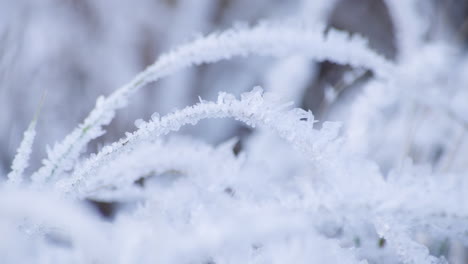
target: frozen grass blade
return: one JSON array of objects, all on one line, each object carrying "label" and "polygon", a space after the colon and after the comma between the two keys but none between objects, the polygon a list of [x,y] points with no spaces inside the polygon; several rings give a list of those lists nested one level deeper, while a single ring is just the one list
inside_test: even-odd
[{"label": "frozen grass blade", "polygon": [[16,154],[12,163],[11,170],[7,177],[9,183],[17,185],[22,183],[24,179],[24,170],[28,167],[29,163],[29,159],[32,151],[32,147],[36,134],[36,126],[38,117],[46,96],[46,92],[44,92],[40,101],[39,106],[35,114],[33,119],[24,133],[22,142],[21,142]]},{"label": "frozen grass blade", "polygon": [[379,76],[386,78],[393,73],[393,65],[384,58],[369,49],[365,40],[357,36],[350,37],[348,33],[331,30],[325,35],[322,27],[312,28],[299,24],[272,25],[264,23],[250,29],[246,28],[236,28],[220,33],[212,34],[194,41],[162,56],[152,65],[138,75],[129,83],[116,91],[107,98],[99,97],[96,105],[84,122],[48,153],[48,158],[43,162],[44,166],[32,176],[36,183],[44,183],[50,179],[54,179],[63,172],[71,170],[84,147],[93,139],[105,133],[102,127],[109,124],[113,118],[116,110],[125,106],[131,95],[146,84],[156,81],[181,69],[205,63],[212,63],[238,56],[246,57],[255,54],[265,56],[281,57],[298,54],[317,61],[329,60],[341,64],[347,64],[357,67],[363,67],[371,69]]},{"label": "frozen grass blade", "polygon": [[257,87],[250,92],[242,94],[241,99],[237,100],[232,94],[220,93],[216,102],[209,102],[202,100],[199,104],[182,109],[161,118],[155,118],[148,122],[140,120],[135,124],[140,128],[133,133],[129,133],[126,137],[108,146],[85,162],[81,168],[76,170],[72,178],[60,180],[57,185],[62,192],[78,191],[78,185],[83,183],[88,175],[95,169],[118,156],[128,153],[137,143],[168,134],[173,131],[177,131],[183,126],[190,124],[195,125],[201,120],[209,118],[224,118],[229,117],[242,122],[252,127],[261,125],[276,131],[278,135],[288,141],[295,147],[313,159],[320,159],[327,154],[326,150],[335,146],[332,141],[337,138],[339,128],[338,124],[327,122],[323,125],[322,130],[313,129],[314,119],[312,113],[297,108],[288,110],[283,109],[285,105],[266,99],[261,88]]}]

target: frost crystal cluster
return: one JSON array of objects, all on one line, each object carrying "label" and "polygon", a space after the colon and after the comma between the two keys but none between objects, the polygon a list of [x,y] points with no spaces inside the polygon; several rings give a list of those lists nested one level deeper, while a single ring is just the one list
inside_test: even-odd
[{"label": "frost crystal cluster", "polygon": [[[0,183],[0,263],[170,263],[203,264],[246,263],[466,263],[468,239],[468,142],[465,135],[468,128],[468,59],[456,39],[432,32],[427,26],[432,1],[412,0],[384,0],[394,26],[396,55],[391,58],[375,50],[364,37],[325,25],[327,15],[338,1],[309,1],[303,0],[294,18],[260,22],[252,26],[238,25],[227,30],[198,37],[165,53],[127,83],[106,96],[98,97],[93,110],[61,141],[48,148],[39,169],[27,169],[38,127],[45,113],[35,117],[25,132],[11,167]],[[142,90],[167,87],[144,87],[164,82],[168,78],[187,77],[186,70],[213,64],[229,63],[240,59],[253,62],[247,69],[256,72],[261,84],[216,91],[183,108],[134,121],[135,129],[122,135],[119,140],[97,147],[96,153],[90,154],[86,147],[107,133],[105,129],[131,102]],[[341,84],[324,87],[322,107],[329,110],[320,114],[299,106],[319,63],[331,63],[347,69]],[[208,126],[204,133],[215,135],[211,121],[223,123],[222,133],[241,128],[250,133],[215,143],[195,137],[194,126]],[[193,83],[175,81],[172,87]],[[274,61],[268,67],[259,58]],[[200,8],[210,6],[204,1],[200,1]],[[173,92],[190,92],[190,87]],[[227,80],[220,86],[231,87]]]}]

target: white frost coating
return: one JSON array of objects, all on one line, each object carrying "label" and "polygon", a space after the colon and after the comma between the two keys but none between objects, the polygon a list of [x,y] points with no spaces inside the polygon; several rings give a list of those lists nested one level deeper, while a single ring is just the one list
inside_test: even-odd
[{"label": "white frost coating", "polygon": [[[464,262],[465,256],[452,256],[458,242],[468,245],[468,208],[462,201],[468,200],[467,157],[467,60],[453,43],[445,43],[429,30],[427,39],[422,38],[425,22],[416,13],[415,5],[434,1],[410,0],[406,1],[386,0],[394,4],[396,31],[402,57],[394,64],[382,63],[357,39],[351,39],[344,33],[332,32],[324,37],[322,28],[315,30],[303,25],[264,25],[251,29],[240,28],[198,40],[166,55],[130,84],[107,98],[101,97],[93,114],[67,141],[49,152],[50,162],[35,182],[26,182],[17,193],[9,183],[0,189],[0,244],[0,259],[5,263],[182,263],[210,264],[231,263],[357,263],[443,263],[445,255],[452,263]],[[200,103],[162,117],[156,112],[149,120],[136,120],[137,130],[88,159],[79,160],[79,154],[88,141],[104,132],[101,127],[111,120],[116,109],[125,104],[132,94],[145,84],[171,74],[180,69],[202,63],[251,54],[283,57],[268,77],[263,60],[222,66],[214,72],[202,70],[191,95],[211,96],[210,84],[237,92],[254,79],[280,95],[281,99],[301,101],[302,87],[311,89],[310,81],[315,74],[308,67],[309,60],[329,60],[372,69],[375,73],[349,84],[346,76],[335,86],[348,87],[335,101],[346,108],[353,102],[347,126],[340,130],[337,123],[316,124],[312,113],[277,102],[258,88],[237,100],[232,94],[222,93],[212,102],[200,99]],[[227,117],[266,129],[245,136],[244,131],[218,130],[215,134],[236,133],[241,140],[214,146],[190,138],[162,136],[203,118]],[[334,1],[320,0],[302,0],[302,13],[308,24],[320,17],[327,21],[328,9]],[[112,203],[104,220],[80,207],[90,200]],[[203,10],[191,10],[194,0],[180,0],[186,11],[173,20],[183,24],[193,22],[192,12],[209,15]],[[88,64],[102,77],[114,78],[113,60],[100,62]],[[186,36],[181,27],[158,37],[172,39]],[[232,66],[248,79],[234,82]],[[173,102],[164,95],[160,98],[171,106],[188,105],[181,101]],[[69,194],[52,197],[50,187]],[[328,79],[326,66],[317,81]],[[230,1],[240,7],[249,0]],[[122,34],[123,38],[138,42],[132,35]],[[27,155],[23,155],[21,168],[26,167]],[[116,61],[126,54],[116,51]],[[119,32],[129,33],[130,29],[119,28]],[[175,94],[184,98],[190,94]],[[202,1],[211,8],[209,0]],[[193,88],[187,84],[182,90]]]},{"label": "white frost coating", "polygon": [[206,144],[190,138],[180,137],[174,137],[167,141],[159,140],[152,142],[144,142],[135,146],[131,152],[116,157],[98,168],[93,176],[87,179],[87,183],[80,197],[92,197],[101,200],[108,200],[113,201],[117,200],[128,201],[129,197],[138,198],[145,198],[141,187],[134,184],[139,179],[146,181],[156,178],[155,175],[163,175],[168,172],[171,176],[161,176],[159,181],[168,186],[170,182],[182,177],[189,177],[193,180],[197,180],[202,184],[208,182],[213,186],[217,185],[224,186],[228,185],[242,173],[241,169],[244,159],[235,156],[232,150],[238,139],[232,139],[215,148]]},{"label": "white frost coating", "polygon": [[389,217],[385,217],[379,216],[375,221],[376,228],[379,235],[387,240],[389,244],[396,252],[399,256],[401,262],[407,264],[418,263],[441,264],[447,264],[448,262],[442,257],[440,259],[430,255],[428,248],[421,244],[415,241],[409,236],[407,228],[395,221],[394,221]]},{"label": "white frost coating", "polygon": [[29,159],[32,151],[32,147],[36,134],[36,129],[35,131],[36,124],[36,120],[33,120],[30,124],[28,128],[24,133],[23,139],[18,149],[14,159],[11,167],[12,171],[8,175],[8,179],[9,183],[14,184],[22,184],[24,175],[24,170],[28,167],[29,163]]},{"label": "white frost coating", "polygon": [[409,56],[416,52],[419,47],[420,49],[423,38],[427,30],[428,21],[422,19],[422,15],[417,12],[421,9],[418,5],[424,4],[424,1],[414,0],[398,1],[400,0],[384,0],[393,19],[393,22],[396,28],[396,35],[397,47],[400,54],[400,58],[406,59]]},{"label": "white frost coating", "polygon": [[350,36],[346,33],[331,29],[325,36],[322,27],[312,28],[300,24],[282,25],[261,24],[251,29],[242,28],[233,29],[217,34],[209,35],[182,46],[175,50],[161,56],[156,62],[134,78],[131,82],[116,91],[107,98],[99,97],[95,108],[78,128],[77,128],[60,143],[56,144],[52,150],[48,151],[48,158],[43,161],[44,166],[33,175],[33,180],[37,183],[43,183],[50,179],[55,179],[60,174],[73,168],[80,153],[88,142],[104,133],[102,127],[110,123],[114,116],[116,110],[126,105],[130,95],[148,83],[156,81],[177,71],[184,68],[205,63],[212,63],[237,56],[246,56],[256,54],[266,56],[280,57],[297,54],[319,61],[328,60],[341,64],[347,64],[357,67],[363,67],[371,69],[380,77],[388,78],[393,72],[393,65],[385,59],[368,48],[366,41],[358,36]]},{"label": "white frost coating", "polygon": [[[0,200],[0,228],[5,226],[8,222],[12,224],[12,232],[14,232],[16,237],[24,236],[28,232],[29,238],[26,245],[20,245],[19,248],[28,249],[28,244],[31,246],[34,236],[53,235],[63,236],[63,239],[72,245],[74,249],[68,257],[68,260],[74,259],[78,262],[110,262],[104,259],[104,256],[109,256],[105,249],[101,247],[107,239],[108,230],[103,222],[92,214],[92,211],[88,210],[78,203],[64,200],[56,195],[35,192],[27,189],[18,190],[14,188],[1,188],[0,190],[2,197]],[[56,254],[51,247],[50,251],[42,252],[30,252],[22,255],[37,255],[34,263],[41,254]],[[15,245],[4,245],[7,249],[16,250]],[[23,225],[25,230],[18,228]],[[2,255],[2,260],[8,255]],[[21,259],[26,259],[30,256],[25,256]]]},{"label": "white frost coating", "polygon": [[292,143],[294,147],[306,153],[310,159],[320,159],[327,154],[327,150],[338,146],[332,142],[338,135],[339,125],[329,122],[324,123],[322,131],[313,128],[314,120],[312,113],[297,108],[284,112],[284,106],[265,99],[269,94],[263,95],[263,91],[260,87],[256,87],[250,92],[242,94],[241,100],[237,100],[234,96],[223,92],[219,94],[217,102],[207,102],[202,100],[199,104],[182,109],[155,121],[150,121],[140,126],[138,130],[115,143],[105,147],[98,153],[90,158],[80,169],[76,170],[72,178],[62,180],[57,184],[62,191],[69,192],[77,189],[77,185],[83,182],[93,169],[103,165],[106,161],[131,151],[136,143],[158,137],[180,129],[184,125],[190,124],[194,125],[204,118],[219,118],[230,117],[245,123],[250,126],[262,125],[275,131],[283,138]]}]

